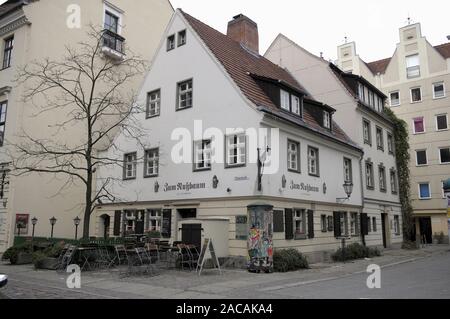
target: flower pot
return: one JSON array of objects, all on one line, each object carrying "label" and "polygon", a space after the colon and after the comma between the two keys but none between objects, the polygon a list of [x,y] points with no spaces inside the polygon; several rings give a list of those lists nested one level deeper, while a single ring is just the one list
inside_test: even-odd
[{"label": "flower pot", "polygon": [[20,265],[31,264],[32,262],[32,254],[30,253],[24,252],[20,252],[16,255],[11,257],[10,259],[10,263],[14,265]]},{"label": "flower pot", "polygon": [[48,257],[41,260],[39,265],[39,269],[54,270],[58,269],[57,268],[58,260],[58,258],[57,258]]}]

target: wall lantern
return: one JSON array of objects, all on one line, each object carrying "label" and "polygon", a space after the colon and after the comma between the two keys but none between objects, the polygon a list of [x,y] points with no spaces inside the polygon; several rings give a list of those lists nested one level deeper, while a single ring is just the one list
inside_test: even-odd
[{"label": "wall lantern", "polygon": [[285,189],[286,187],[287,181],[285,175],[283,175],[282,178],[282,188]]},{"label": "wall lantern", "polygon": [[216,189],[217,189],[219,182],[219,181],[216,175],[215,174],[212,181],[213,183],[213,188]]},{"label": "wall lantern", "polygon": [[346,198],[338,198],[336,199],[338,203],[341,202],[348,201],[350,198],[353,191],[353,186],[354,186],[352,182],[348,181],[346,181],[343,185],[344,190],[347,196]]},{"label": "wall lantern", "polygon": [[159,192],[159,186],[160,188],[158,181],[155,181],[154,188],[154,192],[157,193]]}]

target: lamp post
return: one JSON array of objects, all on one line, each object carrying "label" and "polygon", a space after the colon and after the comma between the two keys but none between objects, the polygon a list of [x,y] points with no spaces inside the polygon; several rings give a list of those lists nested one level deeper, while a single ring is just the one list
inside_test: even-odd
[{"label": "lamp post", "polygon": [[350,199],[351,195],[353,191],[353,186],[354,186],[352,182],[350,181],[345,181],[345,183],[343,185],[344,190],[347,196],[348,197],[342,198],[338,198],[336,199],[338,203],[341,202],[341,203]]},{"label": "lamp post", "polygon": [[78,227],[80,224],[81,220],[78,216],[74,219],[75,231],[75,240],[77,240]]},{"label": "lamp post", "polygon": [[54,224],[55,226],[57,219],[55,217],[51,217],[53,218],[49,218],[51,219],[49,220],[51,225],[51,238],[53,238]]},{"label": "lamp post", "polygon": [[32,223],[32,240],[31,238],[32,245],[32,249],[34,253],[34,239],[35,231],[35,227],[38,221],[39,220],[35,217],[33,217],[31,221]]}]

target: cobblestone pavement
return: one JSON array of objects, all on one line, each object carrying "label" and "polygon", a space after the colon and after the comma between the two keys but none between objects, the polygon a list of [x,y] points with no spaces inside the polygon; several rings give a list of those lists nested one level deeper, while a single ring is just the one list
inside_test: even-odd
[{"label": "cobblestone pavement", "polygon": [[119,269],[100,272],[83,272],[81,279],[81,289],[69,289],[66,284],[67,274],[60,274],[53,271],[35,271],[31,265],[15,266],[0,263],[0,273],[6,273],[9,277],[8,286],[0,291],[7,297],[14,299],[139,299],[147,298],[156,299],[174,298],[179,299],[218,299],[237,298],[241,299],[252,298],[302,298],[300,286],[308,286],[309,291],[313,296],[314,287],[319,287],[321,283],[333,286],[333,281],[345,279],[354,280],[358,277],[367,276],[366,272],[367,266],[374,263],[386,268],[400,268],[409,263],[420,260],[425,262],[432,257],[449,255],[450,246],[431,246],[423,249],[414,251],[396,250],[387,250],[383,252],[383,256],[368,260],[361,260],[345,263],[325,263],[311,265],[311,269],[288,273],[262,274],[254,274],[241,270],[224,269],[221,276],[216,270],[208,270],[203,272],[201,277],[197,276],[195,272],[168,270],[162,270],[159,275],[152,277],[133,277],[121,278]]}]

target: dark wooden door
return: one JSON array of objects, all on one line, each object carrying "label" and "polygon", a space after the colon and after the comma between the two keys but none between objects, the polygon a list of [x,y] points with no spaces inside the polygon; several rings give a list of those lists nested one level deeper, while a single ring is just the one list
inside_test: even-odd
[{"label": "dark wooden door", "polygon": [[202,225],[200,224],[183,224],[182,227],[182,242],[185,244],[192,244],[199,248],[201,247],[201,235]]},{"label": "dark wooden door", "polygon": [[141,235],[144,234],[144,221],[142,220],[137,220],[135,226],[135,234]]},{"label": "dark wooden door", "polygon": [[386,225],[386,221],[387,215],[385,214],[381,214],[382,219],[381,224],[382,222],[382,229],[383,247],[386,248],[387,248],[387,242]]},{"label": "dark wooden door", "polygon": [[421,241],[421,242],[427,244],[432,244],[432,233],[431,218],[429,217],[419,218],[420,227]]}]

